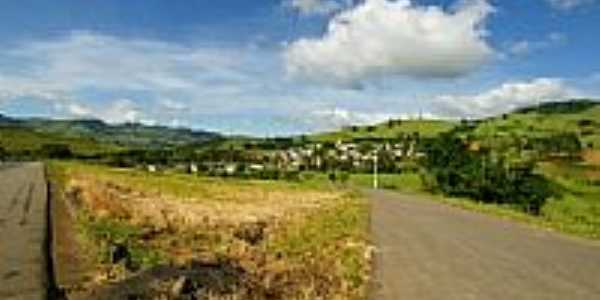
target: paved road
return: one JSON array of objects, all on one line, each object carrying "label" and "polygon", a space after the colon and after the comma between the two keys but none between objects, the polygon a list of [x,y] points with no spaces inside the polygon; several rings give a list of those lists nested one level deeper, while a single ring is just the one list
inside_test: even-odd
[{"label": "paved road", "polygon": [[6,300],[17,299],[47,299],[47,247],[47,188],[44,177],[43,165],[35,163],[19,165],[0,165],[0,299]]},{"label": "paved road", "polygon": [[489,216],[470,212],[411,196],[379,191],[367,192],[373,200],[372,225],[375,240],[379,248],[375,264],[376,272],[372,300],[430,299],[532,299],[570,299],[600,299],[600,244],[568,237]]}]

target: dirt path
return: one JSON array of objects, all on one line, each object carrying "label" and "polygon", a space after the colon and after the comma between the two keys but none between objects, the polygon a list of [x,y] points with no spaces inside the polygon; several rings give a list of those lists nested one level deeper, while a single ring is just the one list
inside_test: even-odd
[{"label": "dirt path", "polygon": [[369,196],[373,199],[372,228],[378,247],[375,287],[371,298],[375,300],[433,299],[600,299],[600,244],[568,237],[489,216],[466,211],[412,196],[380,191],[369,191]]},{"label": "dirt path", "polygon": [[47,188],[42,164],[5,165],[0,168],[0,299],[6,300],[13,299],[47,299],[47,293],[47,242]]}]

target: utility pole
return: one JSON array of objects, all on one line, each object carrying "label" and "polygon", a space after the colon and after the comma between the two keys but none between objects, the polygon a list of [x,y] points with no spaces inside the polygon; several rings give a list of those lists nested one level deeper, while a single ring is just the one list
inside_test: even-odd
[{"label": "utility pole", "polygon": [[378,178],[378,152],[376,149],[374,152],[373,160],[374,164],[373,171],[373,187],[374,189],[378,189],[379,185]]}]

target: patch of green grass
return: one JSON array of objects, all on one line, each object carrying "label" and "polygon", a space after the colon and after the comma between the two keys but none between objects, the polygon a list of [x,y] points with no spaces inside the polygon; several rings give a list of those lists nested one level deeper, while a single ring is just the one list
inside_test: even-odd
[{"label": "patch of green grass", "polygon": [[584,197],[578,197],[571,194],[559,199],[552,199],[544,206],[542,211],[544,219],[562,231],[573,234],[596,239],[600,239],[600,198],[593,199]]},{"label": "patch of green grass", "polygon": [[595,170],[594,167],[583,165],[563,163],[553,164],[548,163],[541,166],[544,173],[561,186],[564,191],[564,196],[560,199],[552,199],[544,206],[542,212],[545,219],[549,222],[555,224],[561,230],[570,233],[598,239],[600,239],[600,185],[594,184],[594,179],[590,177],[590,170]]},{"label": "patch of green grass", "polygon": [[281,253],[285,256],[299,263],[326,261],[336,260],[336,269],[328,271],[332,274],[339,274],[354,288],[364,288],[369,270],[368,262],[365,258],[365,247],[368,241],[369,233],[368,229],[369,211],[368,203],[362,198],[357,196],[347,197],[341,204],[315,214],[301,221],[285,227],[284,231],[268,243],[269,251],[275,253]]},{"label": "patch of green grass", "polygon": [[164,255],[156,249],[150,245],[146,245],[143,241],[141,228],[134,226],[122,221],[106,218],[96,218],[85,214],[80,216],[78,222],[85,239],[95,245],[97,257],[100,263],[107,264],[114,263],[110,260],[116,244],[126,248],[128,252],[128,256],[126,259],[126,264],[135,269],[147,269],[161,264],[165,262]]},{"label": "patch of green grass", "polygon": [[[209,177],[172,173],[150,173],[145,171],[133,169],[119,169],[96,165],[91,165],[74,162],[69,163],[65,163],[70,172],[82,174],[92,174],[98,178],[120,183],[133,189],[134,190],[145,191],[150,194],[155,193],[173,196],[183,200],[192,198],[196,200],[201,199],[211,199],[215,198],[215,191],[228,191],[240,193],[249,192],[257,194],[262,194],[270,192],[285,191],[295,191],[300,192],[305,191],[331,189],[329,186],[318,184],[307,184],[300,182],[293,182],[270,180],[248,180],[242,179]],[[235,197],[231,197],[228,201],[235,201]]]},{"label": "patch of green grass", "polygon": [[[339,180],[333,183],[329,179],[329,173],[312,172],[308,173],[304,173],[303,175],[306,179],[302,181],[302,184],[308,187],[326,187],[333,188],[341,186],[343,187],[356,188],[361,189],[373,187],[373,174],[349,174],[347,182],[340,182]],[[379,174],[378,179],[380,188],[405,192],[415,193],[416,192],[421,192],[425,189],[419,173],[408,173],[390,174]]]},{"label": "patch of green grass", "polygon": [[[378,176],[379,186],[384,189],[408,192],[417,192],[423,190],[423,184],[420,175],[416,173],[402,173],[400,174],[379,174]],[[350,185],[357,186],[363,188],[371,188],[373,185],[373,175],[369,174],[355,174],[350,177]]]}]

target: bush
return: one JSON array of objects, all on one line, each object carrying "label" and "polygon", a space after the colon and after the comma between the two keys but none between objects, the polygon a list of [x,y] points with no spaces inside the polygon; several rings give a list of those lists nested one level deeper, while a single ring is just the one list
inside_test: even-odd
[{"label": "bush", "polygon": [[64,144],[45,144],[40,147],[38,152],[40,156],[44,158],[57,159],[65,159],[72,158],[73,154],[69,146]]},{"label": "bush", "polygon": [[507,162],[500,154],[494,154],[484,151],[479,152],[471,151],[466,143],[451,134],[444,134],[434,141],[430,142],[426,148],[427,154],[422,163],[428,174],[423,177],[423,181],[429,189],[439,191],[448,196],[466,197],[484,202],[512,205],[533,214],[539,214],[541,207],[547,199],[553,196],[555,192],[549,181],[542,176],[534,173],[535,163],[529,162],[516,164]]},{"label": "bush", "polygon": [[338,172],[337,176],[340,183],[345,184],[349,181],[350,177],[350,174],[347,172],[341,171],[343,172]]}]

